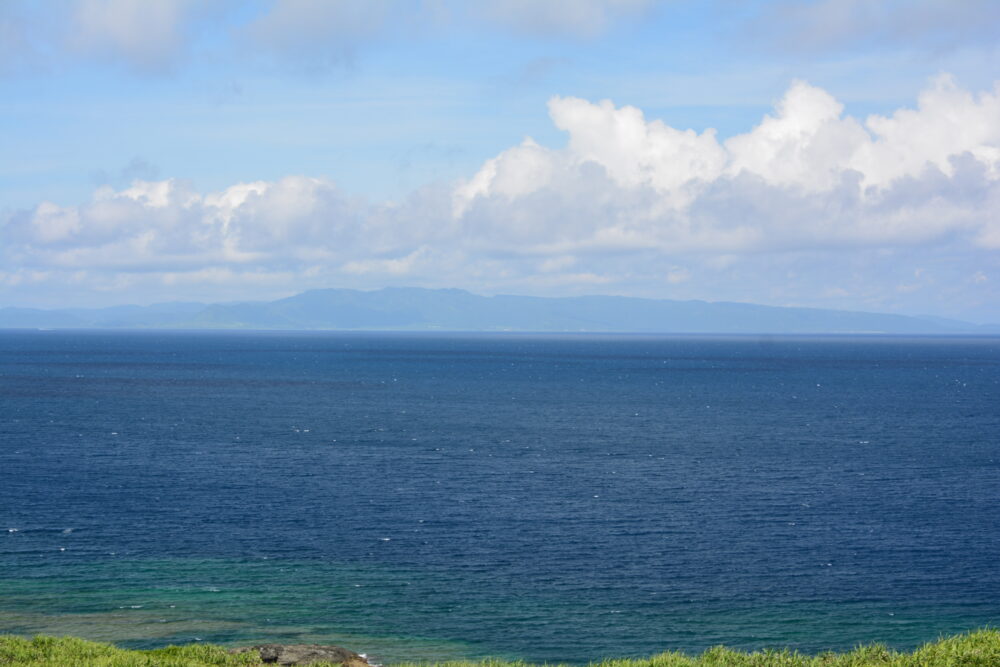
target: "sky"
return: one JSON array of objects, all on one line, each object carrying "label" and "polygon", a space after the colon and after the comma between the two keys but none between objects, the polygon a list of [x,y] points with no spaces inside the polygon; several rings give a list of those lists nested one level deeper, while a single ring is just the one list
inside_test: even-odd
[{"label": "sky", "polygon": [[274,299],[315,288],[456,287],[482,294],[572,295],[605,294],[874,311],[1000,323],[1000,1],[977,0],[1,0],[0,5],[0,306],[52,307]]}]

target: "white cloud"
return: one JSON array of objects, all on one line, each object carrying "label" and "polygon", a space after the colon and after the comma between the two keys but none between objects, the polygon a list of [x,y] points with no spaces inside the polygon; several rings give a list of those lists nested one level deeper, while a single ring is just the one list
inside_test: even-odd
[{"label": "white cloud", "polygon": [[932,164],[946,174],[952,175],[951,157],[967,152],[996,173],[1000,156],[1000,84],[990,93],[982,93],[977,96],[960,88],[947,74],[935,78],[931,86],[920,94],[917,109],[900,109],[890,117],[872,116],[865,123],[876,139],[860,147],[850,165],[865,174],[868,182],[883,185],[902,176],[916,174],[925,164]]},{"label": "white cloud", "polygon": [[64,269],[138,271],[188,269],[195,270],[214,265],[248,265],[273,268],[308,260],[315,261],[337,256],[337,249],[351,239],[358,221],[352,202],[327,181],[302,177],[287,177],[276,182],[238,184],[219,192],[201,195],[175,179],[156,182],[137,181],[119,192],[107,187],[100,188],[89,203],[65,208],[44,201],[34,210],[9,217],[4,229],[8,259],[22,266],[49,267]]},{"label": "white cloud", "polygon": [[727,171],[731,174],[746,172],[760,177],[770,185],[797,186],[811,191],[825,190],[834,186],[860,146],[870,139],[860,123],[852,118],[842,118],[843,106],[827,92],[800,81],[793,84],[777,105],[775,114],[766,116],[752,132],[730,138],[725,146],[730,158]]},{"label": "white cloud", "polygon": [[33,237],[43,244],[50,244],[69,239],[80,230],[80,217],[77,210],[71,208],[66,209],[49,202],[42,202],[37,208],[31,220],[33,228]]},{"label": "white cloud", "polygon": [[628,188],[648,185],[662,192],[674,192],[691,180],[709,180],[717,176],[724,163],[725,156],[715,137],[715,131],[710,129],[699,135],[692,130],[677,130],[657,120],[646,121],[640,109],[628,106],[617,108],[608,99],[594,105],[582,99],[555,97],[549,103],[550,114],[555,125],[570,134],[568,147],[578,162],[592,161],[601,164],[617,185]]},{"label": "white cloud", "polygon": [[425,259],[428,253],[425,245],[402,257],[383,259],[369,259],[349,261],[340,266],[340,270],[345,273],[362,275],[373,274],[377,275],[404,276],[412,274],[417,263]]},{"label": "white cloud", "polygon": [[[569,134],[566,148],[547,149],[529,139],[487,161],[474,176],[454,190],[453,214],[525,250],[559,247],[561,252],[654,248],[662,252],[744,252],[827,246],[924,243],[956,232],[987,248],[995,244],[1000,186],[1000,89],[974,96],[943,76],[921,94],[916,108],[861,120],[843,114],[843,106],[824,90],[796,81],[770,114],[749,132],[719,143],[713,132],[681,131],[644,117],[639,109],[571,98],[553,98],[549,106],[553,122]],[[567,218],[572,218],[571,234],[563,228]]]},{"label": "white cloud", "polygon": [[183,49],[189,37],[189,21],[198,8],[196,0],[76,0],[68,40],[71,47],[78,52],[99,57],[127,62],[139,71],[156,72],[169,69]]},{"label": "white cloud", "polygon": [[[903,307],[901,299],[929,299],[950,283],[991,294],[996,281],[969,281],[968,275],[992,275],[1000,264],[1000,91],[972,94],[942,77],[932,82],[913,108],[864,119],[852,118],[829,93],[802,82],[793,83],[773,111],[746,133],[720,142],[713,131],[677,130],[632,108],[574,98],[553,98],[548,107],[554,124],[568,134],[564,147],[552,148],[527,139],[489,159],[463,182],[419,189],[404,201],[374,204],[346,194],[329,180],[299,176],[237,184],[203,194],[181,180],[135,181],[126,189],[100,188],[88,202],[69,207],[46,202],[0,219],[0,270],[5,284],[74,280],[97,289],[193,288],[200,280],[214,291],[251,281],[265,290],[292,292],[310,286],[400,284],[467,287],[484,291],[571,292],[605,291],[649,295],[808,303],[813,298],[843,307]],[[915,268],[930,267],[951,277],[924,281],[920,290],[896,290],[912,283]],[[851,277],[839,270],[854,265]]]},{"label": "white cloud", "polygon": [[666,273],[666,281],[671,284],[678,284],[686,282],[690,280],[691,276],[690,272],[686,269],[682,267],[673,267]]}]

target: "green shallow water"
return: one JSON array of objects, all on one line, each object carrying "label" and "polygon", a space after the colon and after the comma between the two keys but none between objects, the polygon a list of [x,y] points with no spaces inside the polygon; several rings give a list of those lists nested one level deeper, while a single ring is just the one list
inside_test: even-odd
[{"label": "green shallow water", "polygon": [[364,629],[385,627],[381,619],[394,589],[411,585],[408,575],[344,565],[336,566],[292,562],[187,559],[116,561],[60,566],[58,574],[51,576],[41,567],[35,577],[1,581],[0,631],[25,635],[43,634],[70,635],[111,642],[130,648],[152,648],[171,643],[207,642],[236,645],[258,642],[336,643],[370,654],[383,661],[460,659],[476,653],[458,642],[417,636],[378,635]]},{"label": "green shallow water", "polygon": [[[531,635],[546,636],[605,614],[609,626],[618,627],[617,644],[597,653],[610,656],[680,649],[694,652],[715,644],[750,646],[800,646],[849,638],[849,645],[894,639],[894,646],[912,647],[930,638],[976,627],[973,619],[984,612],[975,605],[953,605],[946,609],[908,608],[873,602],[829,604],[821,601],[759,605],[720,601],[682,605],[672,612],[651,614],[639,600],[634,608],[602,609],[549,593],[526,597],[517,593],[496,597],[463,594],[449,575],[307,561],[194,559],[110,560],[96,562],[23,568],[32,576],[0,581],[0,633],[72,635],[138,649],[201,641],[230,645],[243,645],[256,642],[335,643],[367,654],[378,662],[433,661],[490,657],[556,659],[532,653]],[[655,648],[649,645],[650,633],[664,638]],[[630,646],[650,647],[645,651],[629,651]]]}]

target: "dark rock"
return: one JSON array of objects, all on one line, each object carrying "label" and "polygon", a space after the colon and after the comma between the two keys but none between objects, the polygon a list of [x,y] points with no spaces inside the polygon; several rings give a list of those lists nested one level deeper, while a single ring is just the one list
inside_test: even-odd
[{"label": "dark rock", "polygon": [[369,663],[360,655],[342,647],[326,645],[302,644],[263,644],[250,647],[237,648],[229,651],[234,654],[253,652],[257,652],[263,663],[289,666],[298,665],[309,665],[322,662],[335,663],[340,663],[345,667],[369,667]]}]

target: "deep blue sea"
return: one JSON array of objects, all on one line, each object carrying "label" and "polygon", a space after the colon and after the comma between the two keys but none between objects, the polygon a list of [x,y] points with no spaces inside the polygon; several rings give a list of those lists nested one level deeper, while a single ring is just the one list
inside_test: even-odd
[{"label": "deep blue sea", "polygon": [[581,663],[607,656],[640,656],[675,649],[787,647],[812,652],[878,641],[902,648],[1000,621],[1000,338],[598,336],[594,335],[0,331],[0,633],[70,633],[141,648],[197,640],[239,644],[257,640],[338,642],[383,661],[494,656]]}]

